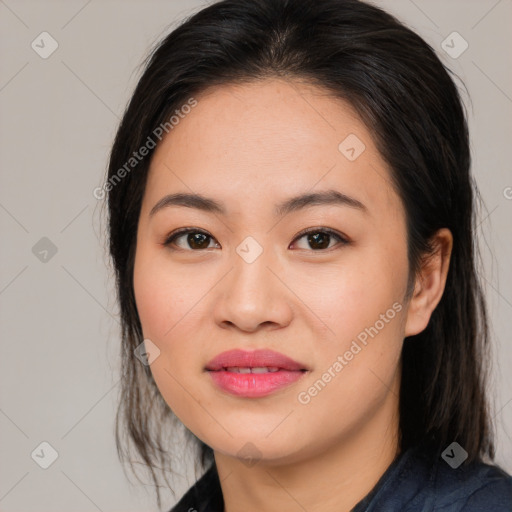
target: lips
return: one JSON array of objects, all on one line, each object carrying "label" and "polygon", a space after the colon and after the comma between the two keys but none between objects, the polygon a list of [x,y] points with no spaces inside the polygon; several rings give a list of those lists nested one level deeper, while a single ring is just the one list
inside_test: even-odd
[{"label": "lips", "polygon": [[309,369],[304,365],[280,353],[268,350],[258,350],[250,352],[239,350],[232,350],[219,354],[206,365],[205,369],[209,374],[214,384],[223,391],[238,397],[257,398],[268,395],[299,380]]},{"label": "lips", "polygon": [[220,354],[211,360],[206,366],[206,370],[213,371],[217,371],[229,368],[277,368],[281,370],[298,371],[309,369],[306,366],[282,354],[271,350],[264,350],[246,351],[235,349]]}]

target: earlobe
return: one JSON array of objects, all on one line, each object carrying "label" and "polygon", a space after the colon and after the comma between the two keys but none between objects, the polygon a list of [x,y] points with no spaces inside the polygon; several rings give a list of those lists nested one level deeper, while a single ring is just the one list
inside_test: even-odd
[{"label": "earlobe", "polygon": [[410,336],[418,334],[426,328],[430,319],[432,313],[440,301],[444,291],[449,268],[453,244],[453,237],[449,229],[441,228],[432,238],[433,253],[426,257],[416,278],[414,290],[411,298],[408,307],[404,336]]}]

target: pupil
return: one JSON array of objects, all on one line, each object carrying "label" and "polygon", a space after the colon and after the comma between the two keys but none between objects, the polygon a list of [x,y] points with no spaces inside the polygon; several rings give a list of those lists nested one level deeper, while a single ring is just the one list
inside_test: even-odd
[{"label": "pupil", "polygon": [[316,247],[322,249],[328,247],[329,243],[329,239],[330,235],[325,233],[317,233],[308,236],[308,243],[312,244],[314,246],[311,248],[315,248],[314,245],[319,243],[321,247]]},{"label": "pupil", "polygon": [[194,248],[202,248],[202,242],[203,242],[208,239],[207,235],[205,235],[201,233],[195,233],[193,234],[189,234],[188,238],[188,242],[191,247]]}]

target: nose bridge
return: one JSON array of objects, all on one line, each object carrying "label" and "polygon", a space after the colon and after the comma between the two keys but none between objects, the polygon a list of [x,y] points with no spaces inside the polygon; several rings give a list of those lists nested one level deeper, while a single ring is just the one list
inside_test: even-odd
[{"label": "nose bridge", "polygon": [[232,256],[233,273],[230,285],[232,295],[238,295],[240,299],[249,303],[252,299],[255,304],[257,300],[269,300],[275,294],[274,285],[276,284],[270,281],[273,276],[268,267],[272,267],[272,262],[276,262],[276,257],[272,252],[270,244],[266,247],[252,236],[248,236],[235,248],[235,252]]},{"label": "nose bridge", "polygon": [[282,325],[289,322],[291,313],[285,288],[272,272],[276,272],[275,263],[278,259],[270,247],[265,247],[252,237],[246,237],[234,250],[230,260],[231,271],[225,280],[220,294],[217,298],[215,309],[217,322],[229,322],[245,330],[254,330],[261,324],[271,322]]}]

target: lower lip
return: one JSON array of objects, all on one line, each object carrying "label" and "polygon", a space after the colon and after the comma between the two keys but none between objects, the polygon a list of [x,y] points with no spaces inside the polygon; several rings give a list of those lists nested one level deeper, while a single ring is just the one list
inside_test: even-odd
[{"label": "lower lip", "polygon": [[276,372],[258,373],[238,373],[221,370],[218,371],[208,371],[215,384],[223,390],[235,396],[253,398],[262,397],[270,394],[295,382],[307,372],[297,371],[280,370]]}]

